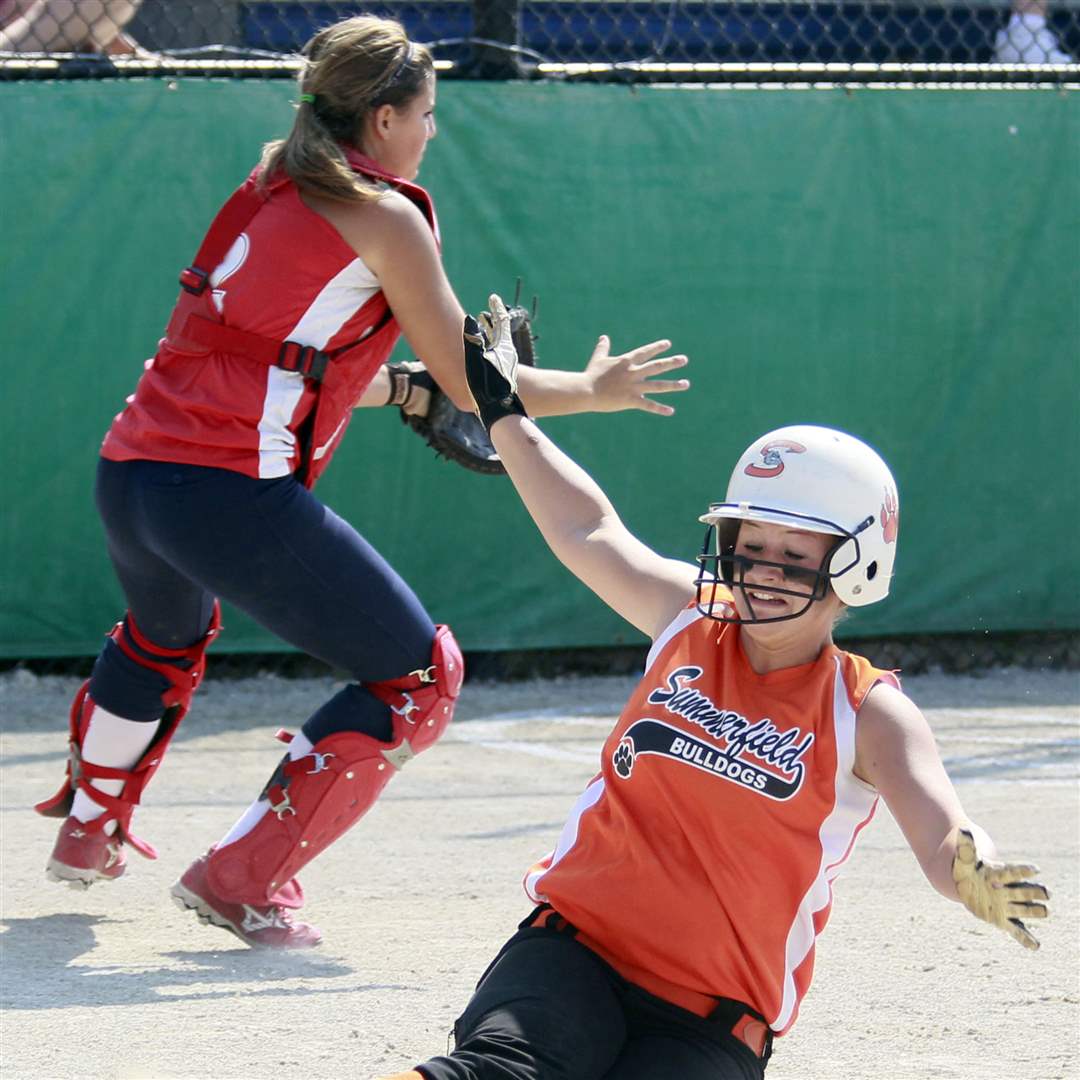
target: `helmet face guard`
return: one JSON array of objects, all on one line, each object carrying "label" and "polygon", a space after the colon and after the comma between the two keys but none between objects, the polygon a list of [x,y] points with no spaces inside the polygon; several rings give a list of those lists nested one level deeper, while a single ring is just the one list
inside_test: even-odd
[{"label": "helmet face guard", "polygon": [[[832,581],[859,565],[861,554],[858,536],[872,524],[874,518],[866,518],[851,532],[834,522],[776,508],[743,504],[720,503],[711,505],[704,519],[708,524],[701,552],[696,558],[701,571],[695,580],[697,609],[702,615],[723,623],[762,623],[788,621],[801,617],[815,603],[827,599]],[[765,521],[811,532],[824,533],[835,537],[835,542],[817,569],[734,554],[741,520]],[[802,607],[788,614],[768,616],[757,613],[750,591],[751,587],[763,592],[805,601]],[[756,565],[780,570],[787,585],[804,585],[810,588],[786,588],[772,583],[766,587],[746,585],[745,576]],[[728,604],[716,600],[716,586],[724,586],[742,596],[750,617],[744,618]],[[726,517],[724,510],[729,510],[738,516]]]}]

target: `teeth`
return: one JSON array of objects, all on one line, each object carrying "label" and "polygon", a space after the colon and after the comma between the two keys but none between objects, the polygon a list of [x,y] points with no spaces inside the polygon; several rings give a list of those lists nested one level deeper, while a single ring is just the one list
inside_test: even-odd
[{"label": "teeth", "polygon": [[767,601],[771,601],[779,599],[770,593],[765,593],[753,591],[750,595],[756,599]]}]

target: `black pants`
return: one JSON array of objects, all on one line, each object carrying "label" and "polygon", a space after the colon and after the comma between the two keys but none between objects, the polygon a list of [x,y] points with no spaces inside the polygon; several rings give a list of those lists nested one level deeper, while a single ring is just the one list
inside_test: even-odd
[{"label": "black pants", "polygon": [[435,1058],[416,1067],[427,1080],[763,1080],[764,1066],[748,1047],[730,1034],[730,1026],[706,1019],[662,1000],[627,982],[598,956],[567,933],[541,928],[522,929],[508,942],[480,982],[468,1006],[455,1025],[455,1050],[448,1056]]}]

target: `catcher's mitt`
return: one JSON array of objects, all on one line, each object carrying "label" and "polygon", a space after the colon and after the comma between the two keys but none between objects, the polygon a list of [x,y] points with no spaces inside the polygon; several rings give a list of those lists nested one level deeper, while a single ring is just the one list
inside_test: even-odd
[{"label": "catcher's mitt", "polygon": [[[441,390],[428,371],[418,363],[389,364],[392,386],[390,403],[400,406],[402,421],[419,434],[439,455],[472,471],[484,474],[503,474],[505,470],[482,423],[474,413],[459,410]],[[512,339],[521,365],[532,366],[536,365],[535,336],[532,326],[536,313],[536,302],[534,298],[532,312],[517,304],[509,309]],[[409,399],[415,386],[420,386],[430,391],[430,405],[424,417],[408,411]]]}]

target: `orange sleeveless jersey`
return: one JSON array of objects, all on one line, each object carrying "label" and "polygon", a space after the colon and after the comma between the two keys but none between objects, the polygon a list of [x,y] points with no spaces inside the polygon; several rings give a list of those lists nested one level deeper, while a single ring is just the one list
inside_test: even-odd
[{"label": "orange sleeveless jersey", "polygon": [[777,1034],[789,1029],[811,980],[815,940],[830,915],[833,882],[875,809],[877,792],[853,775],[856,713],[869,689],[880,679],[898,685],[895,676],[831,645],[812,663],[759,676],[750,666],[739,643],[739,626],[707,619],[692,604],[656,639],[641,680],[602,749],[602,769],[579,798],[553,852],[528,872],[524,887],[534,901],[547,902],[579,930],[579,938],[632,981],[655,994],[704,1016],[712,1010],[714,997],[734,998],[758,1010]]}]

